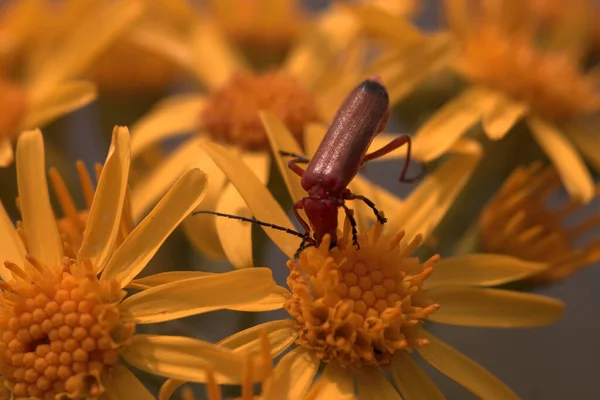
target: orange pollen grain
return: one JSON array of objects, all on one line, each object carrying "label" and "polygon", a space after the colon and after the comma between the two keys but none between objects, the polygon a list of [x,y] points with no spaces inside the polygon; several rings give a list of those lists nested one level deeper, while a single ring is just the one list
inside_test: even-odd
[{"label": "orange pollen grain", "polygon": [[282,72],[274,70],[265,73],[253,75],[245,73],[238,73],[225,85],[211,94],[201,116],[201,124],[215,140],[238,145],[250,150],[267,149],[269,145],[267,137],[259,116],[259,111],[270,111],[283,121],[286,126],[296,138],[301,139],[305,125],[319,120],[313,96],[292,77]]},{"label": "orange pollen grain", "polygon": [[125,294],[114,281],[98,281],[90,263],[80,265],[69,262],[57,268],[49,268],[29,255],[24,269],[8,262],[4,263],[13,274],[14,280],[7,281],[0,298],[0,333],[0,372],[5,380],[4,384],[16,398],[53,398],[60,393],[66,393],[72,400],[99,396],[104,390],[100,379],[118,360],[118,352],[121,346],[132,337],[134,324],[126,321],[118,307]]},{"label": "orange pollen grain", "polygon": [[309,248],[302,252],[298,260],[287,262],[291,272],[287,280],[293,297],[285,303],[284,307],[295,319],[299,338],[297,342],[300,346],[313,351],[326,363],[336,358],[342,365],[357,369],[366,366],[388,366],[396,351],[406,350],[425,343],[417,337],[417,328],[428,315],[437,310],[439,306],[424,298],[422,291],[423,282],[432,274],[434,264],[439,257],[435,256],[422,263],[415,258],[408,257],[421,242],[421,234],[406,244],[402,239],[405,234],[401,233],[393,237],[381,236],[381,225],[378,224],[369,230],[359,235],[359,251],[353,245],[347,228],[337,246],[329,251],[329,236],[316,248]]},{"label": "orange pollen grain", "polygon": [[549,119],[562,120],[576,115],[593,113],[600,109],[599,76],[592,74],[586,75],[580,68],[576,60],[568,54],[559,50],[547,51],[538,48],[531,34],[514,31],[510,32],[494,24],[481,26],[476,25],[468,35],[463,38],[462,55],[458,69],[470,80],[506,94],[515,100],[523,102],[536,112]]},{"label": "orange pollen grain", "polygon": [[0,78],[0,111],[0,138],[6,138],[15,139],[20,131],[20,127],[28,107],[28,101],[25,93],[23,89],[12,84]]}]

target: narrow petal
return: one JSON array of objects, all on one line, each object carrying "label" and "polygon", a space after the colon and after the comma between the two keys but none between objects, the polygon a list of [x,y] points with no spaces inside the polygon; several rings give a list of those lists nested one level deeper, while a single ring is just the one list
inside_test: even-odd
[{"label": "narrow petal", "polygon": [[444,14],[449,27],[453,32],[453,33],[459,37],[464,36],[467,32],[468,28],[471,26],[470,17],[468,10],[469,9],[467,0],[447,0],[442,2],[444,9]]},{"label": "narrow petal", "polygon": [[62,242],[57,227],[49,197],[46,175],[44,144],[41,131],[37,130],[23,132],[18,140],[16,153],[18,190],[24,231],[27,242],[28,252],[34,256],[43,263],[49,266],[59,266],[62,262]]},{"label": "narrow petal", "polygon": [[97,95],[96,87],[92,82],[82,81],[72,81],[57,86],[48,97],[44,98],[43,102],[31,104],[23,125],[27,128],[33,128],[42,126],[61,116],[69,113],[90,103],[96,99]]},{"label": "narrow petal", "polygon": [[323,381],[323,389],[319,391],[314,400],[323,400],[351,398],[354,394],[354,385],[353,372],[348,368],[342,368],[337,361],[332,361],[326,366],[320,379]]},{"label": "narrow petal", "polygon": [[296,339],[297,334],[292,320],[285,319],[267,322],[247,329],[230,336],[217,343],[222,346],[237,352],[258,352],[261,346],[260,333],[265,331],[269,340],[271,352],[274,357],[278,356],[293,344]]},{"label": "narrow petal", "polygon": [[14,226],[1,201],[0,202],[0,243],[3,243],[0,247],[0,276],[2,280],[7,281],[11,279],[11,273],[5,268],[4,263],[5,261],[9,261],[18,265],[23,266],[25,254],[26,253],[24,245],[17,233]]},{"label": "narrow petal", "polygon": [[304,141],[304,148],[307,156],[310,158],[315,154],[327,130],[327,125],[314,123],[308,125],[305,130]]},{"label": "narrow petal", "polygon": [[424,40],[423,34],[415,27],[404,18],[397,16],[391,14],[385,10],[373,4],[368,4],[368,2],[358,3],[358,2],[347,7],[361,24],[362,28],[368,33],[382,38],[388,41],[395,46],[408,44],[414,42],[420,42]]},{"label": "narrow petal", "polygon": [[157,286],[132,295],[122,302],[122,306],[128,309],[136,323],[142,324],[163,322],[224,308],[241,303],[248,303],[260,300],[270,294],[275,286],[270,269],[266,268],[252,268],[182,280]]},{"label": "narrow petal", "polygon": [[587,203],[594,197],[594,183],[584,163],[573,146],[559,129],[547,121],[535,116],[529,116],[527,120],[532,134],[540,146],[546,153],[556,167],[564,185],[573,198],[580,202]]},{"label": "narrow petal", "polygon": [[187,172],[174,184],[172,188],[145,219],[130,233],[109,261],[102,275],[102,279],[107,280],[116,279],[123,288],[144,268],[170,234],[180,223],[202,200],[206,184],[206,175],[198,169],[194,169]]},{"label": "narrow petal", "polygon": [[531,262],[526,261],[505,255],[493,254],[469,254],[469,255],[445,258],[435,264],[433,275],[426,282],[426,287],[441,286],[496,286],[523,279],[529,276],[540,272],[547,268],[548,264]]},{"label": "narrow petal", "polygon": [[270,112],[261,112],[260,117],[267,133],[273,154],[290,195],[294,202],[298,201],[306,196],[306,192],[300,184],[301,178],[288,167],[288,163],[293,157],[282,157],[278,152],[284,151],[302,155],[303,153],[298,143],[280,119]]},{"label": "narrow petal", "polygon": [[598,173],[600,170],[600,138],[593,132],[575,123],[568,123],[563,125],[563,130],[568,136],[586,159]]},{"label": "narrow petal", "polygon": [[198,25],[192,41],[193,45],[193,61],[195,64],[195,71],[199,80],[210,89],[215,89],[226,83],[234,73],[248,70],[243,59],[234,49],[216,26],[205,20],[203,24]]},{"label": "narrow petal", "polygon": [[134,287],[140,290],[145,290],[157,286],[185,279],[196,278],[203,276],[208,276],[216,274],[216,273],[200,271],[168,271],[133,280],[128,287]]},{"label": "narrow petal", "polygon": [[275,286],[267,296],[255,301],[248,303],[228,306],[227,309],[248,312],[259,312],[277,310],[283,308],[284,304],[291,297],[290,292],[286,288],[279,286]]},{"label": "narrow petal", "polygon": [[527,105],[523,103],[515,101],[498,92],[490,92],[490,96],[494,99],[490,101],[490,109],[484,114],[483,123],[484,130],[489,138],[493,140],[498,140],[504,137],[507,132],[523,117],[525,116],[528,111]]},{"label": "narrow petal", "polygon": [[416,348],[424,359],[441,372],[467,389],[480,398],[486,399],[511,400],[509,399],[519,400],[518,396],[497,378],[479,364],[459,352],[447,344],[436,338],[424,330],[420,330],[419,335],[429,341],[429,345]]},{"label": "narrow petal", "polygon": [[475,141],[465,139],[458,142],[453,146],[453,150],[457,153],[445,161],[420,184],[409,196],[400,210],[393,214],[389,214],[387,229],[393,232],[401,229],[405,230],[407,238],[413,238],[416,234],[422,233],[426,239],[441,220],[473,173],[482,156],[481,146]]},{"label": "narrow petal", "polygon": [[295,47],[291,50],[284,63],[283,68],[289,74],[294,77],[302,84],[307,87],[312,87],[322,76],[324,72],[331,62],[333,57],[333,53],[330,48],[328,38],[321,33],[315,30],[308,30],[301,38]]},{"label": "narrow petal", "polygon": [[424,161],[430,161],[435,159],[449,150],[452,145],[480,120],[488,106],[489,101],[487,92],[476,88],[470,88],[446,104],[427,120],[414,136],[413,149],[413,155],[417,160]]},{"label": "narrow petal", "polygon": [[205,98],[198,94],[186,94],[182,95],[176,95],[163,100],[159,103],[146,115],[133,125],[131,130],[132,134],[131,145],[132,157],[136,157],[148,146],[162,140],[179,136],[198,129],[200,124],[200,114],[205,102]]},{"label": "narrow petal", "polygon": [[120,364],[116,364],[111,370],[110,377],[105,383],[106,388],[106,392],[109,398],[117,400],[123,399],[155,400],[154,396],[147,390],[143,383],[138,380],[132,372],[130,372],[128,368]]},{"label": "narrow petal", "polygon": [[115,127],[109,152],[101,174],[85,228],[83,242],[77,256],[79,263],[88,258],[98,273],[102,270],[113,253],[117,237],[119,232],[127,187],[130,165],[130,137],[127,127]]},{"label": "narrow petal", "polygon": [[[236,268],[248,268],[254,265],[252,249],[252,224],[247,222],[221,217],[216,217],[215,220],[216,227],[223,250],[229,262]],[[251,218],[252,215],[245,202],[235,187],[231,184],[227,184],[217,204],[215,211],[226,214],[241,216]],[[270,168],[270,155],[265,152],[246,153],[242,158],[244,162],[257,176],[265,186],[267,182]]]},{"label": "narrow petal", "polygon": [[263,400],[290,400],[303,399],[308,391],[317,372],[320,362],[312,352],[307,351],[303,348],[297,347],[285,355],[278,363],[266,384],[263,388],[262,395]]},{"label": "narrow petal", "polygon": [[432,400],[445,400],[445,397],[433,381],[417,364],[405,351],[400,351],[396,353],[391,365],[391,374],[396,385],[402,394],[405,400],[419,400],[423,399]]},{"label": "narrow petal", "polygon": [[369,368],[356,375],[358,391],[361,400],[402,400],[402,398],[387,378],[382,373],[382,372],[375,368]]},{"label": "narrow petal", "polygon": [[[289,229],[293,230],[294,228],[289,219],[285,213],[267,189],[260,181],[253,172],[246,167],[244,163],[220,145],[214,143],[206,142],[201,146],[213,160],[223,171],[232,184],[234,185],[245,201],[255,218],[273,224]],[[287,256],[292,257],[300,243],[300,239],[285,232],[269,228],[264,228],[266,233],[273,241]]]},{"label": "narrow petal", "polygon": [[[144,371],[154,374],[186,381],[197,382],[206,382],[205,367],[211,366],[218,384],[233,384],[240,383],[243,378],[242,374],[243,364],[245,360],[245,354],[236,353],[221,346],[190,338],[155,335],[140,335],[134,335],[133,342],[121,350],[120,355],[130,364]],[[260,373],[255,373],[254,378],[258,380],[262,377]]]},{"label": "narrow petal", "polygon": [[127,40],[141,47],[168,59],[180,67],[193,73],[195,67],[188,43],[185,39],[173,33],[172,29],[156,24],[137,24],[134,28],[127,33]]},{"label": "narrow petal", "polygon": [[71,77],[78,75],[124,31],[128,28],[131,24],[141,13],[143,8],[141,2],[135,1],[111,2],[93,9],[84,20],[80,21],[76,28],[53,54],[53,57],[41,65],[31,83],[31,90],[35,97],[34,102],[51,94],[56,86],[61,82]]},{"label": "narrow petal", "polygon": [[441,305],[440,309],[431,315],[429,319],[435,322],[466,326],[507,328],[544,326],[555,322],[562,316],[564,308],[564,302],[544,296],[514,291],[488,288],[446,287],[439,287],[427,290],[426,295],[428,299]]},{"label": "narrow petal", "polygon": [[0,138],[0,167],[6,167],[14,162],[14,157],[12,145],[10,139],[6,138]]}]

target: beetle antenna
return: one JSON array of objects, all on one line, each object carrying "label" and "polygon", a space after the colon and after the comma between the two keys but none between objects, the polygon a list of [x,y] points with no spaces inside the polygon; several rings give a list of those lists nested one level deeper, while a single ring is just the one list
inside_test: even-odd
[{"label": "beetle antenna", "polygon": [[301,238],[306,242],[307,235],[288,228],[273,224],[264,222],[256,219],[254,217],[250,218],[233,215],[216,212],[212,211],[204,210],[195,211],[190,215],[205,214],[209,214],[236,220],[253,223],[257,225],[271,228],[277,230],[283,231],[287,233]]}]

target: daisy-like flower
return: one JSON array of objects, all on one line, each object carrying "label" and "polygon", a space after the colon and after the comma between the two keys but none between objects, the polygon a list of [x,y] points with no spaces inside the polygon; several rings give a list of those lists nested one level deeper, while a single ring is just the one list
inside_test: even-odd
[{"label": "daisy-like flower", "polygon": [[[289,358],[281,361],[273,369],[273,359],[269,341],[265,331],[260,331],[260,345],[258,361],[259,365],[254,365],[255,360],[251,357],[251,353],[247,354],[243,369],[243,380],[241,384],[242,395],[238,400],[296,399],[301,400],[315,400],[325,385],[325,381],[317,380],[308,393],[299,394],[295,393],[293,377],[289,372],[293,359]],[[210,367],[206,371],[206,393],[208,400],[222,400],[222,395],[221,387]],[[159,395],[159,400],[169,400],[173,394],[184,382],[172,379],[168,379],[162,386]],[[255,370],[262,368],[263,377],[261,384],[261,392],[260,396],[254,396]],[[182,400],[195,400],[190,387],[182,387],[181,394]],[[336,398],[336,400],[357,400],[353,394]]]},{"label": "daisy-like flower", "polygon": [[[575,242],[599,224],[599,216],[593,216],[581,221],[575,225],[569,226],[568,221],[569,217],[576,216],[584,207],[572,200],[557,207],[551,207],[548,203],[548,198],[562,187],[557,171],[551,167],[542,168],[541,163],[534,163],[528,166],[519,167],[511,174],[495,196],[484,209],[479,219],[479,240],[482,250],[506,254],[526,260],[546,263],[550,268],[528,278],[532,283],[541,284],[559,281],[584,268],[600,260],[600,239],[590,240],[580,249]],[[594,198],[600,193],[600,187],[596,184]]]},{"label": "daisy-like flower", "polygon": [[[548,297],[491,288],[542,271],[546,265],[493,254],[477,254],[440,260],[435,256],[423,262],[409,255],[429,236],[470,176],[481,157],[481,148],[476,142],[462,140],[454,145],[455,156],[445,161],[418,186],[400,207],[386,209],[389,223],[361,229],[358,238],[360,250],[353,246],[350,225],[346,223],[335,247],[330,250],[327,236],[319,246],[305,249],[298,258],[288,261],[290,295],[282,305],[290,315],[290,319],[269,322],[238,333],[220,342],[224,347],[257,349],[256,333],[266,329],[274,356],[294,347],[283,359],[294,386],[294,394],[301,398],[308,391],[321,363],[326,363],[322,378],[324,387],[317,397],[325,399],[354,394],[354,376],[357,382],[359,398],[400,398],[396,388],[407,398],[443,398],[439,390],[410,357],[410,351],[414,349],[433,366],[481,398],[518,398],[513,392],[481,366],[426,331],[423,322],[427,321],[477,327],[534,327],[552,323],[562,315],[563,303]],[[218,144],[204,143],[203,149],[225,173],[244,199],[255,218],[292,229],[293,225],[272,196],[242,161]],[[264,229],[279,249],[292,258],[300,240],[279,231]],[[397,388],[384,376],[380,369],[389,369]],[[244,251],[244,243],[237,250]]]},{"label": "daisy-like flower", "polygon": [[1,266],[0,323],[0,370],[5,390],[15,397],[40,399],[64,396],[76,399],[103,397],[105,393],[116,398],[152,398],[141,383],[119,361],[120,357],[133,365],[146,364],[151,372],[169,377],[190,369],[194,371],[211,362],[219,374],[239,379],[243,357],[210,344],[181,337],[135,334],[135,325],[167,321],[229,306],[253,308],[276,287],[267,268],[220,274],[207,274],[161,284],[128,296],[124,289],[143,269],[172,231],[203,198],[206,176],[195,168],[182,176],[148,216],[118,245],[129,172],[129,134],[126,128],[116,127],[111,147],[98,182],[79,250],[70,257],[68,235],[60,236],[50,203],[45,173],[43,142],[40,130],[24,132],[17,143],[17,176],[22,224],[16,231],[4,209],[0,207]]},{"label": "daisy-like flower", "polygon": [[578,201],[587,203],[594,195],[594,184],[581,156],[597,168],[600,142],[595,134],[586,130],[580,123],[581,117],[596,113],[600,108],[600,93],[598,89],[598,74],[585,72],[580,64],[585,42],[585,20],[582,13],[582,2],[573,2],[565,11],[565,15],[550,28],[539,28],[529,2],[516,3],[508,1],[472,3],[458,0],[446,0],[445,4],[447,20],[460,45],[461,51],[454,68],[470,85],[462,93],[447,103],[426,121],[415,135],[415,156],[424,160],[431,160],[444,153],[449,145],[481,120],[485,134],[494,141],[504,137],[518,121],[524,120],[534,138],[556,167],[567,190]]},{"label": "daisy-like flower", "polygon": [[[43,26],[42,21],[47,17],[39,3],[27,1],[12,2],[4,14],[3,21],[10,21],[3,32],[7,37],[7,42],[13,47],[8,50],[9,63],[1,66],[0,73],[0,108],[2,112],[0,116],[0,166],[5,166],[13,161],[12,145],[21,131],[43,125],[94,100],[96,96],[95,86],[91,82],[74,80],[102,49],[108,45],[119,33],[139,15],[141,8],[139,3],[117,3],[88,10],[86,16],[78,20],[76,25],[69,26],[69,35],[59,45],[47,46],[45,41],[39,37],[38,27]],[[19,49],[18,46],[31,46],[31,48]],[[13,52],[16,56],[11,58]]]}]

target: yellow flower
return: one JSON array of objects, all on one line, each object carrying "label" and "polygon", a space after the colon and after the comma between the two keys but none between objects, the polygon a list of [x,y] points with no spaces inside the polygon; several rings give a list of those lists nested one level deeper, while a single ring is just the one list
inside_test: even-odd
[{"label": "yellow flower", "polygon": [[[77,21],[77,26],[68,26],[69,34],[59,45],[55,43],[51,46],[39,36],[38,28],[45,17],[41,3],[26,0],[12,3],[2,21],[12,21],[7,26],[4,22],[9,43],[8,62],[4,64],[0,63],[0,107],[3,111],[0,117],[0,166],[5,166],[13,161],[12,143],[21,131],[43,125],[94,100],[96,96],[95,85],[86,81],[74,80],[102,49],[108,45],[123,29],[137,17],[141,10],[139,3],[119,3],[88,10],[86,16]],[[27,47],[20,50],[19,46]],[[6,59],[2,53],[1,58]]]},{"label": "yellow flower", "polygon": [[116,248],[126,194],[130,159],[129,134],[126,128],[117,127],[114,131],[112,143],[98,183],[85,228],[82,243],[74,258],[69,257],[62,242],[68,236],[60,236],[50,203],[45,173],[43,139],[39,130],[23,132],[17,143],[17,176],[22,223],[20,236],[0,204],[0,251],[2,286],[0,316],[0,368],[5,388],[16,397],[43,398],[63,393],[72,398],[96,398],[106,391],[117,398],[152,398],[141,383],[119,361],[120,357],[135,366],[160,375],[179,377],[182,371],[195,371],[210,362],[221,376],[240,379],[239,369],[244,361],[241,356],[207,343],[180,337],[135,334],[135,325],[167,321],[225,307],[252,306],[275,289],[270,270],[264,268],[221,274],[206,274],[158,285],[128,296],[124,289],[144,268],[170,233],[203,198],[206,176],[195,168],[182,176],[148,216]]},{"label": "yellow flower", "polygon": [[[257,360],[253,359],[249,351],[246,355],[246,360],[242,369],[243,378],[241,384],[242,396],[236,400],[253,400],[284,399],[289,398],[301,400],[316,400],[325,386],[325,381],[317,380],[308,393],[295,393],[294,382],[290,379],[291,375],[285,371],[293,366],[285,362],[281,362],[273,369],[273,357],[266,331],[260,331],[260,345]],[[222,400],[221,388],[210,365],[206,370],[206,393],[209,400]],[[159,400],[169,400],[173,394],[184,382],[169,378],[162,386],[159,395]],[[257,372],[262,374],[261,385],[261,392],[260,396],[254,396],[254,385]],[[190,387],[183,387],[181,391],[181,400],[195,400]],[[351,395],[337,398],[335,400],[356,400],[356,396]]]},{"label": "yellow flower", "polygon": [[[569,217],[581,212],[584,207],[572,200],[558,207],[549,208],[547,203],[548,197],[561,188],[560,179],[555,169],[551,167],[542,168],[540,162],[517,168],[508,178],[495,196],[484,209],[479,219],[479,243],[485,251],[498,252],[530,261],[547,263],[550,268],[528,278],[531,283],[540,284],[556,282],[600,260],[600,244],[597,239],[590,241],[581,248],[576,247],[576,241],[598,225],[598,216],[592,216],[573,226],[566,227],[565,220]],[[599,185],[595,185],[594,198],[600,193]]]},{"label": "yellow flower", "polygon": [[[548,297],[493,288],[543,271],[547,265],[494,254],[476,254],[440,260],[437,255],[422,263],[410,255],[432,232],[465,184],[481,157],[481,149],[477,142],[462,140],[455,144],[456,155],[447,160],[434,171],[397,207],[386,208],[388,220],[387,224],[359,230],[359,251],[352,245],[350,224],[346,223],[336,246],[330,250],[328,237],[317,248],[311,247],[302,252],[299,259],[287,261],[291,272],[287,282],[291,291],[281,304],[293,318],[269,322],[238,333],[218,343],[222,346],[237,349],[257,349],[257,332],[266,329],[274,356],[297,344],[281,361],[288,381],[293,382],[295,394],[300,398],[308,391],[322,361],[327,363],[321,379],[325,382],[319,399],[354,394],[354,375],[357,379],[359,396],[378,398],[400,398],[393,386],[381,372],[380,367],[390,369],[396,385],[405,396],[411,398],[443,398],[436,386],[410,357],[408,351],[414,349],[433,366],[482,398],[517,398],[513,392],[481,366],[424,330],[423,322],[427,321],[477,327],[533,327],[552,323],[562,315],[563,303]],[[201,145],[204,150],[223,171],[244,199],[255,218],[292,229],[292,223],[271,195],[247,166],[233,154],[218,144],[208,142]],[[282,251],[291,258],[300,242],[299,238],[265,227],[265,232]],[[234,221],[230,221],[230,247],[236,247],[239,254],[249,253],[248,244],[239,242]]]},{"label": "yellow flower", "polygon": [[580,117],[598,112],[600,108],[600,95],[597,74],[584,72],[580,66],[585,33],[582,2],[575,2],[559,22],[551,28],[537,29],[536,17],[528,2],[516,4],[508,1],[471,4],[461,0],[446,0],[445,4],[448,22],[461,47],[455,69],[470,85],[454,99],[447,103],[426,121],[415,135],[415,154],[419,159],[431,160],[444,153],[449,145],[481,120],[486,135],[494,141],[504,137],[518,121],[524,119],[534,138],[556,167],[568,191],[577,201],[588,202],[594,195],[593,181],[579,153],[597,168],[600,142],[593,133],[585,130],[578,121]]}]

